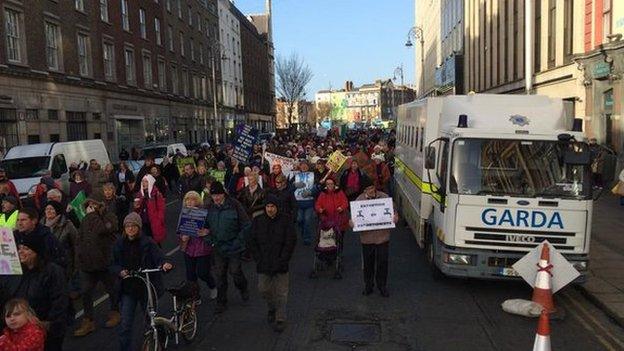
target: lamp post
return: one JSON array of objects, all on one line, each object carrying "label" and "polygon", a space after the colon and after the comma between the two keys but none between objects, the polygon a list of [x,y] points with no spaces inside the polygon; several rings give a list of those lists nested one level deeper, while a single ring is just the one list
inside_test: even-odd
[{"label": "lamp post", "polygon": [[422,97],[424,89],[424,54],[425,56],[424,49],[424,36],[422,27],[415,26],[409,29],[407,36],[407,40],[405,44],[406,47],[413,47],[412,38],[418,40],[421,46],[421,90],[419,93]]},{"label": "lamp post", "polygon": [[[209,41],[210,50],[212,58],[212,67],[211,71],[212,75],[213,89],[214,129],[214,141],[215,145],[219,145],[219,133],[220,125],[218,117],[217,98],[216,66],[220,61],[217,59],[224,60],[229,59],[224,55],[225,48],[222,43],[220,43],[216,37],[211,41]],[[206,141],[208,139],[207,116],[206,114],[204,118],[205,127],[205,131]]]}]

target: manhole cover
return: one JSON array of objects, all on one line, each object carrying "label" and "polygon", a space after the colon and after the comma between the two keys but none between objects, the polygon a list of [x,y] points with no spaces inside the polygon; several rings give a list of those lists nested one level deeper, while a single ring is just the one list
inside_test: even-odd
[{"label": "manhole cover", "polygon": [[380,325],[373,323],[333,323],[331,326],[331,334],[330,338],[332,342],[361,343],[376,343],[381,341],[381,330]]}]

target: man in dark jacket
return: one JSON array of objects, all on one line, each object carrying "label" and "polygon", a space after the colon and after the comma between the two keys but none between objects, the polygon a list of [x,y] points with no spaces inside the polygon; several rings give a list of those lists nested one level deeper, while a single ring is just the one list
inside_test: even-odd
[{"label": "man in dark jacket", "polygon": [[14,233],[17,245],[19,245],[25,240],[27,236],[35,236],[42,237],[46,245],[46,249],[43,255],[45,259],[55,263],[62,267],[63,269],[67,267],[67,257],[62,245],[55,236],[51,233],[50,229],[39,223],[39,216],[38,211],[33,208],[25,208],[19,211],[17,226],[17,229]]},{"label": "man in dark jacket", "polygon": [[184,175],[181,176],[179,180],[180,184],[181,194],[182,197],[190,191],[195,191],[201,193],[203,189],[202,179],[196,171],[195,166],[191,164],[186,164],[184,167]]},{"label": "man in dark jacket", "polygon": [[281,175],[275,178],[276,189],[270,189],[270,193],[276,196],[278,200],[278,207],[280,208],[281,214],[287,216],[291,218],[293,222],[297,220],[297,201],[294,195],[293,191],[290,187],[285,176]]},{"label": "man in dark jacket", "polygon": [[242,270],[241,261],[241,254],[246,248],[247,233],[250,226],[250,220],[242,205],[232,197],[226,195],[224,185],[216,181],[211,184],[210,191],[212,203],[208,205],[205,226],[209,233],[203,238],[214,246],[215,271],[217,272],[217,287],[218,291],[216,313],[224,312],[227,306],[228,272],[232,277],[235,285],[239,290],[243,300],[248,301],[249,295],[247,281]]},{"label": "man in dark jacket", "polygon": [[275,331],[280,332],[284,330],[286,318],[286,305],[288,293],[288,275],[289,265],[296,243],[296,235],[293,221],[286,215],[280,213],[279,200],[273,195],[269,195],[266,200],[265,213],[255,218],[252,224],[249,247],[257,263],[258,281],[258,289],[268,305],[268,322],[273,325]]}]

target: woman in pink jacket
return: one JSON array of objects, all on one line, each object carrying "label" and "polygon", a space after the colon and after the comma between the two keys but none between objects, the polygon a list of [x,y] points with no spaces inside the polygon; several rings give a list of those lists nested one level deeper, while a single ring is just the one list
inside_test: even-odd
[{"label": "woman in pink jacket", "polygon": [[156,185],[156,180],[150,173],[142,178],[140,190],[136,195],[134,202],[134,210],[141,215],[144,230],[146,235],[151,236],[154,241],[159,245],[163,242],[166,236],[165,215],[166,207],[165,198]]}]

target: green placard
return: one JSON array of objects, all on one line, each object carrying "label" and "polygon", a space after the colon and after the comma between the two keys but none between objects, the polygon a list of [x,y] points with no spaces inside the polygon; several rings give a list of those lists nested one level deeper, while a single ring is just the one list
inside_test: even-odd
[{"label": "green placard", "polygon": [[76,196],[70,203],[70,205],[80,221],[82,221],[86,214],[85,210],[83,205],[87,198],[85,193],[83,192],[85,191],[80,191]]}]

